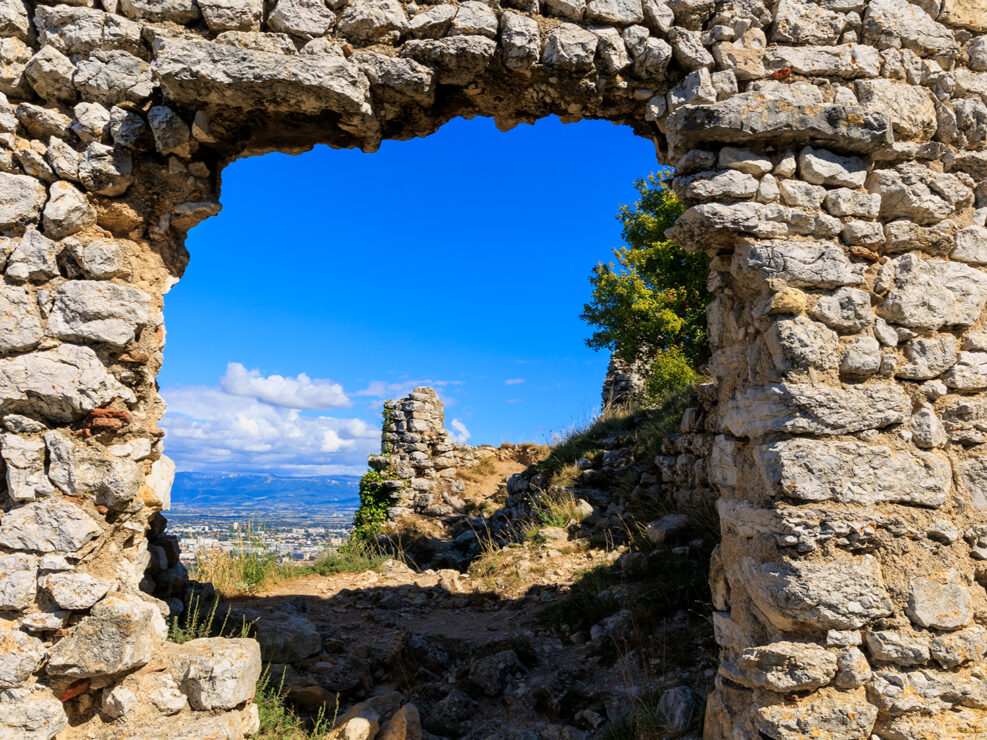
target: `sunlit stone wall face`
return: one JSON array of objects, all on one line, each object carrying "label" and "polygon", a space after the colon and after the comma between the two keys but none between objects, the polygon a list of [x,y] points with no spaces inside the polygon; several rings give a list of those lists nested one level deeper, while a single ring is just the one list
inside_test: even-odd
[{"label": "sunlit stone wall face", "polygon": [[[706,738],[977,738],[987,724],[987,599],[987,460],[981,455],[986,429],[987,212],[987,1],[781,0],[770,9],[757,0],[521,0],[422,5],[391,0],[74,0],[70,2],[0,2],[0,270],[0,451],[5,473],[0,527],[0,736],[31,738],[70,737],[240,737],[256,727],[251,697],[260,659],[254,642],[217,640],[178,647],[165,642],[164,616],[181,605],[150,597],[182,574],[154,516],[167,505],[173,466],[163,454],[155,379],[165,338],[161,299],[186,267],[186,230],[219,210],[219,174],[229,159],[268,150],[301,151],[318,143],[374,150],[382,139],[425,136],[454,116],[492,115],[503,128],[548,115],[617,120],[654,139],[660,158],[677,166],[676,190],[690,207],[673,231],[680,244],[712,255],[712,384],[702,389],[707,432],[717,434],[706,466],[720,496],[723,541],[712,572],[716,634],[723,651],[718,687],[707,703]],[[552,180],[509,162],[533,197]]]}]

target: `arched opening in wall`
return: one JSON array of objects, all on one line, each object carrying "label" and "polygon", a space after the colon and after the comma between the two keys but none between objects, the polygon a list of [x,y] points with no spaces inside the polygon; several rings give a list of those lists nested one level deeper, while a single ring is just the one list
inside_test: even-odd
[{"label": "arched opening in wall", "polygon": [[[286,667],[287,702],[302,718],[339,699],[344,708],[387,687],[418,707],[427,731],[443,737],[496,729],[501,697],[528,691],[519,723],[550,723],[591,733],[607,726],[679,731],[698,724],[714,648],[701,610],[715,526],[662,489],[655,435],[677,431],[682,399],[656,410],[600,409],[600,391],[610,358],[585,346],[590,330],[578,315],[590,297],[591,269],[622,242],[618,206],[641,198],[633,182],[657,169],[652,143],[603,121],[564,126],[555,119],[499,133],[489,119],[457,120],[429,138],[387,143],[374,155],[322,147],[296,158],[276,153],[236,161],[223,172],[222,212],[188,233],[188,271],[164,300],[168,340],[159,381],[167,405],[165,450],[178,464],[167,531],[153,542],[148,581],[176,612],[174,636],[198,635],[193,613],[206,611],[212,588],[181,583],[187,567],[193,580],[212,583],[233,612],[229,624],[251,623],[270,663]],[[390,497],[391,515],[367,537],[352,537],[353,512],[377,490]],[[367,483],[367,456],[393,452]],[[658,707],[670,671],[678,672],[677,690]],[[688,452],[673,445],[662,450],[667,461]],[[435,388],[441,407],[416,388]]]}]

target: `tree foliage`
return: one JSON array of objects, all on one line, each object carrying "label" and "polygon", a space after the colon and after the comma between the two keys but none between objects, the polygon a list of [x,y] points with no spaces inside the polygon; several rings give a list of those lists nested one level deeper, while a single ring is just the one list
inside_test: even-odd
[{"label": "tree foliage", "polygon": [[595,349],[610,349],[628,363],[643,362],[652,368],[647,389],[652,396],[695,377],[696,371],[709,357],[706,323],[706,307],[712,297],[706,290],[708,263],[705,255],[686,252],[664,236],[684,209],[673,193],[655,174],[634,183],[641,197],[635,204],[621,206],[617,217],[623,225],[622,235],[626,245],[614,250],[616,262],[598,264],[591,275],[592,299],[580,316],[595,329],[586,344]]}]

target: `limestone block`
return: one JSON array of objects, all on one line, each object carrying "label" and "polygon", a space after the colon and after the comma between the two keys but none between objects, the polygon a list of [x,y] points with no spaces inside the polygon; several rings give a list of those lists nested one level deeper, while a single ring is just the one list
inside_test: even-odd
[{"label": "limestone block", "polygon": [[701,33],[681,28],[671,28],[668,34],[672,47],[674,57],[685,69],[692,70],[708,69],[714,65],[714,58],[704,45]]},{"label": "limestone block", "polygon": [[54,47],[45,46],[28,61],[24,68],[24,74],[25,78],[37,94],[45,100],[54,100],[73,101],[78,97],[73,82],[73,78],[76,68],[68,58]]},{"label": "limestone block", "polygon": [[949,334],[944,334],[931,338],[917,337],[908,341],[904,347],[904,355],[907,362],[895,373],[896,377],[914,380],[923,380],[937,377],[953,366],[957,360],[957,350],[955,337]]},{"label": "limestone block", "polygon": [[76,187],[69,182],[59,181],[52,184],[50,190],[50,198],[43,211],[44,232],[53,239],[62,239],[90,226],[96,222],[96,210]]},{"label": "limestone block", "polygon": [[233,31],[259,31],[264,9],[262,0],[198,0],[198,5],[204,20],[209,28],[214,32]]},{"label": "limestone block", "polygon": [[157,85],[153,77],[150,65],[138,57],[124,50],[112,50],[108,51],[96,50],[88,57],[79,61],[73,79],[74,85],[87,99],[109,105],[125,102],[139,102],[150,96]]},{"label": "limestone block", "polygon": [[176,101],[192,104],[218,103],[246,109],[261,108],[312,113],[329,110],[345,113],[369,113],[369,84],[364,75],[344,58],[333,56],[284,56],[195,40],[161,40],[153,66],[163,86]]},{"label": "limestone block", "polygon": [[134,461],[106,454],[95,448],[79,444],[60,432],[52,431],[44,435],[49,454],[49,478],[65,494],[77,497],[94,497],[97,504],[113,508],[122,508],[131,502],[137,495],[143,477],[139,467]]},{"label": "limestone block", "polygon": [[494,39],[497,37],[498,21],[496,14],[486,4],[472,0],[461,3],[448,31],[449,36],[464,35],[479,35]]},{"label": "limestone block", "polygon": [[18,687],[29,679],[46,655],[44,644],[39,640],[20,631],[16,622],[0,618],[0,690]]},{"label": "limestone block", "polygon": [[831,328],[841,333],[856,333],[873,323],[873,312],[870,301],[870,294],[862,290],[851,288],[840,288],[832,294],[821,296],[814,307],[808,311],[811,316],[821,321]]},{"label": "limestone block", "polygon": [[857,80],[854,87],[857,98],[861,106],[868,110],[883,114],[891,120],[896,138],[918,139],[927,140],[935,134],[938,127],[935,98],[925,87],[900,83],[885,79]]},{"label": "limestone block", "polygon": [[765,70],[763,61],[765,54],[766,38],[764,32],[760,28],[752,27],[746,31],[740,39],[735,41],[725,41],[714,45],[712,51],[715,62],[722,69],[732,71],[738,80],[746,81],[759,79],[765,75]]},{"label": "limestone block", "polygon": [[148,697],[156,709],[165,716],[175,715],[185,709],[188,704],[186,697],[180,690],[178,684],[172,676],[167,674],[161,674],[154,682],[158,685],[148,693]]},{"label": "limestone block", "polygon": [[189,24],[199,18],[199,8],[196,0],[119,0],[122,14],[131,18],[153,22],[173,22],[179,24]]},{"label": "limestone block", "polygon": [[47,668],[48,673],[55,676],[92,677],[112,674],[138,667],[148,663],[160,629],[167,630],[162,616],[155,606],[136,596],[108,596],[93,607],[91,613],[80,621],[69,635],[58,642],[52,649]]},{"label": "limestone block", "polygon": [[115,582],[104,579],[98,579],[83,573],[65,572],[51,574],[41,579],[41,586],[47,591],[58,606],[63,609],[76,611],[88,609],[105,596]]},{"label": "limestone block", "polygon": [[3,318],[3,330],[0,334],[0,352],[14,352],[33,348],[41,341],[42,333],[40,317],[36,300],[25,288],[5,284],[0,286],[0,314]]},{"label": "limestone block", "polygon": [[722,663],[719,670],[721,674],[734,681],[750,688],[761,688],[780,693],[815,690],[829,684],[837,673],[837,659],[835,654],[810,643],[776,642],[765,646],[745,649],[735,663]]},{"label": "limestone block", "polygon": [[873,556],[864,556],[858,559],[846,560],[832,557],[823,562],[796,561],[758,564],[750,558],[743,559],[739,566],[744,588],[768,620],[778,629],[788,631],[838,629],[858,629],[874,619],[891,614],[893,606],[884,586],[880,565]]},{"label": "limestone block", "polygon": [[987,8],[983,0],[944,0],[939,17],[943,23],[968,29],[976,33],[982,33],[987,32],[987,19],[985,15]]},{"label": "limestone block", "polygon": [[835,44],[847,23],[845,15],[818,5],[799,2],[795,0],[780,0],[776,8],[772,41],[799,45],[806,44]]},{"label": "limestone block", "polygon": [[807,240],[769,240],[742,245],[734,259],[731,270],[735,272],[746,269],[755,271],[765,278],[778,278],[791,285],[801,287],[834,288],[846,285],[858,285],[864,281],[864,267],[850,262],[844,249],[830,242]]},{"label": "limestone block", "polygon": [[125,260],[121,246],[124,242],[111,239],[98,239],[87,243],[70,246],[72,255],[87,277],[93,279],[106,279],[125,276],[127,272]]},{"label": "limestone block", "polygon": [[879,194],[861,193],[844,188],[827,191],[824,202],[826,209],[833,215],[839,217],[858,217],[876,219],[879,215],[881,199]]},{"label": "limestone block", "polygon": [[32,690],[28,688],[0,691],[0,733],[9,733],[11,737],[27,740],[50,740],[68,726],[68,720],[61,702],[47,690]]},{"label": "limestone block", "polygon": [[359,51],[349,57],[358,65],[374,85],[386,87],[426,105],[433,102],[435,86],[433,70],[412,60],[391,57],[367,51]]},{"label": "limestone block", "polygon": [[987,458],[979,457],[974,457],[958,463],[956,467],[957,481],[971,498],[975,508],[980,511],[987,511]]},{"label": "limestone block", "polygon": [[843,693],[834,693],[815,697],[797,704],[777,704],[760,708],[756,711],[754,723],[757,730],[773,740],[803,740],[808,737],[830,737],[845,740],[866,740],[870,737],[879,710],[860,696]]},{"label": "limestone block", "polygon": [[100,526],[79,507],[59,498],[51,498],[43,501],[30,503],[11,510],[0,519],[0,545],[9,549],[45,553],[57,553],[72,554],[101,533]]},{"label": "limestone block", "polygon": [[806,147],[798,154],[799,175],[806,181],[818,185],[837,186],[851,188],[857,188],[863,186],[867,173],[865,163],[859,157],[844,157],[825,150]]},{"label": "limestone block", "polygon": [[757,177],[770,173],[773,167],[770,159],[751,151],[734,147],[723,147],[718,154],[718,166],[723,169],[731,169]]},{"label": "limestone block", "polygon": [[172,672],[193,709],[200,710],[231,709],[253,698],[255,689],[261,670],[261,653],[258,641],[251,639],[237,639],[204,638],[190,641],[179,646],[168,646],[168,654],[173,663]]},{"label": "limestone block", "polygon": [[140,25],[124,17],[85,7],[75,7],[64,5],[37,5],[34,20],[41,45],[49,45],[66,55],[85,54],[98,49],[107,50],[121,49],[135,54],[140,49]]},{"label": "limestone block", "polygon": [[885,630],[868,631],[865,636],[867,647],[872,659],[879,662],[890,663],[901,666],[910,666],[927,664],[930,660],[930,641],[927,636],[917,635]]},{"label": "limestone block", "polygon": [[256,639],[260,644],[265,660],[276,663],[288,663],[307,658],[319,652],[322,644],[321,638],[314,624],[304,617],[291,615],[273,619],[265,617],[256,622]]},{"label": "limestone block", "polygon": [[621,25],[630,25],[642,23],[644,19],[644,13],[641,0],[590,0],[586,5],[586,14],[587,20],[593,23]]},{"label": "limestone block", "polygon": [[26,64],[34,53],[32,48],[19,39],[12,37],[0,39],[0,92],[19,97],[29,95],[30,89],[24,76],[24,71]]},{"label": "limestone block", "polygon": [[145,505],[162,510],[169,510],[171,500],[171,490],[175,475],[175,462],[168,457],[163,455],[152,464],[150,474],[145,480],[145,484],[141,491]]},{"label": "limestone block", "polygon": [[[418,39],[435,39],[444,36],[457,12],[457,7],[449,5],[436,5],[421,11],[414,15],[409,23],[408,29],[411,36]],[[519,19],[532,20],[526,16],[510,11],[506,11],[501,17],[501,25],[508,23],[512,26],[522,27],[526,24],[519,23]],[[506,20],[509,16],[511,21]]]},{"label": "limestone block", "polygon": [[787,205],[803,208],[818,209],[821,205],[825,197],[826,191],[823,187],[799,180],[781,180],[778,185],[782,200]]},{"label": "limestone block", "polygon": [[930,715],[913,713],[888,719],[881,727],[882,736],[892,740],[908,740],[925,737],[937,738],[938,737],[959,740],[976,740],[983,734],[983,728],[987,723],[987,712],[957,707]]},{"label": "limestone block", "polygon": [[846,386],[839,388],[807,384],[776,383],[752,388],[737,395],[725,405],[721,424],[734,436],[755,438],[774,432],[813,434],[844,434],[879,428],[904,421],[910,405],[902,388],[895,384],[875,384],[863,386]]},{"label": "limestone block", "polygon": [[69,341],[103,342],[120,348],[133,341],[138,330],[150,322],[150,296],[137,288],[101,281],[76,280],[64,283],[54,294],[54,303],[48,323],[48,332],[53,336]]},{"label": "limestone block", "polygon": [[931,226],[925,227],[908,220],[902,219],[885,224],[885,234],[887,241],[884,251],[893,254],[917,250],[935,256],[947,256],[954,247],[957,229],[956,225],[951,220],[946,220]]},{"label": "limestone block", "polygon": [[878,284],[890,286],[883,302],[877,306],[878,314],[890,322],[917,330],[934,331],[943,326],[961,325],[968,326],[976,323],[987,300],[987,275],[966,265],[955,262],[923,259],[913,252],[889,261],[883,266],[878,277]]},{"label": "limestone block", "polygon": [[6,172],[0,172],[0,231],[6,234],[20,235],[25,229],[37,225],[47,195],[44,185],[36,179],[23,175],[10,174]]},{"label": "limestone block", "polygon": [[88,146],[80,160],[79,169],[79,177],[85,188],[100,195],[115,196],[122,195],[129,187],[133,180],[132,157],[126,150],[94,142]]},{"label": "limestone block", "polygon": [[106,135],[111,119],[111,114],[108,109],[99,103],[81,102],[74,107],[75,120],[71,123],[71,130],[85,143],[102,142]]},{"label": "limestone block", "polygon": [[952,58],[958,54],[958,45],[949,29],[933,20],[921,7],[904,0],[870,0],[863,18],[863,38],[873,43],[880,48],[894,47],[908,49],[921,56]]},{"label": "limestone block", "polygon": [[951,259],[957,260],[977,265],[987,265],[987,228],[976,226],[971,226],[956,232],[956,244],[950,255]]},{"label": "limestone block", "polygon": [[592,68],[598,42],[596,35],[574,24],[562,24],[547,35],[542,56],[542,62],[549,66],[571,71],[580,70],[588,70]]},{"label": "limestone block", "polygon": [[833,501],[844,504],[871,505],[882,503],[897,503],[936,507],[944,503],[952,487],[952,470],[948,459],[929,453],[911,450],[895,451],[883,445],[870,445],[862,442],[803,439],[792,439],[760,445],[755,449],[755,458],[765,483],[775,496],[803,501]]},{"label": "limestone block", "polygon": [[871,667],[862,651],[853,645],[840,650],[837,656],[837,672],[834,682],[835,686],[845,689],[855,689],[867,683],[872,675]]},{"label": "limestone block", "polygon": [[417,707],[410,703],[401,707],[383,726],[376,740],[419,740],[422,736],[421,720]]},{"label": "limestone block", "polygon": [[[690,73],[674,88],[667,94],[667,110],[674,110],[683,105],[700,105],[715,102],[718,96],[708,69],[701,68]],[[742,174],[730,170],[730,174],[739,175]],[[754,189],[756,192],[756,180]]]},{"label": "limestone block", "polygon": [[958,390],[964,391],[981,390],[987,387],[987,352],[979,351],[965,351],[959,353],[957,361],[943,376],[943,380],[948,387]]},{"label": "limestone block", "polygon": [[782,147],[789,142],[811,137],[822,145],[849,152],[866,153],[891,144],[891,123],[885,114],[866,110],[860,107],[796,102],[772,97],[760,92],[746,92],[708,106],[680,109],[672,114],[666,122],[670,147],[670,157],[675,159],[690,149],[713,143],[735,143],[742,140],[746,146],[765,141]]},{"label": "limestone block", "polygon": [[[597,64],[605,74],[616,74],[627,68],[631,62],[627,49],[622,37],[616,29],[608,27],[604,28],[593,28],[592,31],[598,38],[597,53]],[[506,43],[502,32],[502,43]],[[664,98],[659,98],[662,102],[664,105]]]},{"label": "limestone block", "polygon": [[0,453],[6,466],[7,497],[14,502],[27,502],[48,495],[53,489],[45,473],[45,462],[44,445],[40,440],[21,437],[15,434],[1,434],[0,439]]},{"label": "limestone block", "polygon": [[35,556],[24,554],[2,554],[0,558],[0,610],[12,610],[19,611],[28,608],[33,602],[36,594],[37,580],[38,560]]},{"label": "limestone block", "polygon": [[685,200],[745,200],[753,197],[757,190],[758,182],[752,175],[746,174],[735,169],[730,169],[719,172],[701,172],[694,175],[674,179],[674,187],[680,199]]},{"label": "limestone block", "polygon": [[956,211],[972,204],[972,192],[956,175],[935,172],[917,163],[904,163],[891,170],[875,170],[868,175],[866,185],[869,192],[880,194],[882,199],[880,216],[884,219],[906,218],[922,224],[930,224],[948,218]]},{"label": "limestone block", "polygon": [[408,20],[402,4],[396,0],[355,0],[343,13],[338,22],[337,30],[348,38],[359,42],[370,43],[392,32],[402,33],[407,30]]},{"label": "limestone block", "polygon": [[[764,61],[769,69],[782,69],[787,67],[794,73],[809,76],[822,76],[849,79],[861,77],[876,77],[880,74],[881,62],[878,50],[872,46],[856,44],[844,44],[832,46],[772,46],[764,56]],[[857,104],[855,99],[851,104]]]},{"label": "limestone block", "polygon": [[124,716],[136,706],[138,701],[136,696],[132,690],[118,684],[117,686],[105,689],[102,694],[101,703],[101,711],[112,719],[118,719]]},{"label": "limestone block", "polygon": [[987,652],[987,629],[976,623],[957,631],[936,636],[931,643],[931,655],[943,668],[950,669],[969,661],[980,660]]},{"label": "limestone block", "polygon": [[969,588],[961,583],[958,574],[953,571],[942,571],[912,580],[909,600],[906,612],[913,622],[921,627],[951,631],[967,625],[972,620],[971,597]]}]

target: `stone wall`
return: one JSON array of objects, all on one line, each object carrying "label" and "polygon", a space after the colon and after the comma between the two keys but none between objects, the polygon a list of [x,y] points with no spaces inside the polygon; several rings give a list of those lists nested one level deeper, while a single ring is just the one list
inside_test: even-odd
[{"label": "stone wall", "polygon": [[[219,210],[220,172],[232,158],[272,150],[298,152],[319,143],[374,151],[381,141],[427,135],[455,116],[492,116],[503,129],[553,113],[568,121],[598,117],[630,125],[676,167],[675,187],[689,208],[672,232],[679,244],[711,254],[713,414],[703,424],[718,435],[710,453],[710,479],[720,496],[723,542],[713,580],[723,664],[707,716],[707,738],[977,737],[987,722],[984,675],[987,526],[984,464],[987,266],[987,10],[983,0],[777,0],[521,0],[435,4],[379,0],[243,0],[87,0],[31,2],[0,0],[0,317],[0,451],[7,475],[0,519],[4,640],[0,660],[0,730],[28,737],[49,737],[71,717],[74,734],[108,736],[136,727],[148,737],[182,696],[193,705],[168,719],[170,737],[190,723],[227,722],[230,737],[243,732],[250,704],[246,689],[232,693],[242,711],[195,704],[198,668],[174,655],[168,671],[142,675],[137,669],[164,651],[161,604],[142,596],[149,522],[166,503],[169,472],[156,423],[164,410],[155,383],[164,344],[163,297],[186,268],[185,231]],[[140,706],[116,720],[116,687],[167,675],[176,684],[137,694]],[[96,633],[113,634],[114,657],[95,652]]]},{"label": "stone wall", "polygon": [[463,503],[455,494],[463,489],[464,483],[456,477],[457,471],[469,468],[477,462],[478,456],[473,447],[452,443],[450,434],[446,429],[443,405],[433,388],[417,387],[405,398],[385,402],[381,444],[382,454],[370,458],[371,468],[395,477],[392,485],[394,505],[388,511],[388,520],[395,521],[410,514],[437,517],[448,515],[461,508]]}]

